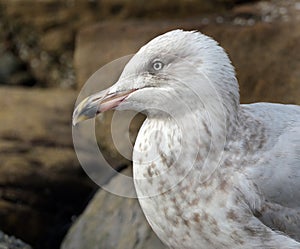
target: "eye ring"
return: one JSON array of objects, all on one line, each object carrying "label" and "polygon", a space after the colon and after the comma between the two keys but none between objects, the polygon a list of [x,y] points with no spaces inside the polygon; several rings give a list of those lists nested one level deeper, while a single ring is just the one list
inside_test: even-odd
[{"label": "eye ring", "polygon": [[152,68],[156,71],[160,71],[164,66],[164,64],[160,61],[154,61],[152,65]]}]

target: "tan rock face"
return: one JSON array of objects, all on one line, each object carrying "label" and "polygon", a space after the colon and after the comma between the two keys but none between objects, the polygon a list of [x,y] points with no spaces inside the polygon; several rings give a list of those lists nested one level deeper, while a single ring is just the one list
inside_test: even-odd
[{"label": "tan rock face", "polygon": [[56,244],[64,233],[61,227],[68,227],[72,215],[81,211],[83,204],[95,187],[91,181],[85,177],[80,167],[73,149],[71,130],[71,115],[76,92],[59,89],[55,90],[45,89],[7,88],[1,87],[0,92],[0,118],[1,122],[0,129],[0,227],[5,232],[19,237],[37,248],[56,248]]}]

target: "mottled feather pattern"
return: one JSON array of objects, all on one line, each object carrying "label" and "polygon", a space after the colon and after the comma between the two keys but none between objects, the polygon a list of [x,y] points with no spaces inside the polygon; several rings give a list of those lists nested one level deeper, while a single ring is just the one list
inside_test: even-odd
[{"label": "mottled feather pattern", "polygon": [[[217,135],[221,137],[226,136],[226,142],[222,151],[216,150],[216,153],[223,153],[217,168],[213,171],[208,171],[209,178],[204,182],[199,181],[205,174],[204,163],[208,165],[216,165],[214,158],[220,158],[217,154],[207,159],[208,150],[214,150],[210,143],[211,137],[211,123],[223,122],[222,117],[218,118],[218,112],[210,114],[210,122],[202,116],[200,107],[196,113],[199,137],[193,137],[194,127],[186,128],[187,133],[182,134],[180,127],[176,127],[171,119],[158,119],[150,114],[141,129],[135,145],[141,147],[148,141],[150,147],[157,147],[153,153],[157,153],[157,158],[162,158],[154,163],[159,180],[154,180],[152,175],[147,174],[152,164],[147,164],[151,159],[146,156],[149,151],[139,151],[139,157],[134,156],[134,175],[136,179],[145,178],[149,181],[142,181],[136,180],[136,187],[140,200],[141,205],[150,224],[161,240],[172,248],[203,248],[207,249],[214,248],[300,248],[299,240],[300,228],[298,210],[285,207],[279,210],[281,198],[272,192],[277,188],[270,187],[269,183],[288,189],[289,193],[300,193],[300,174],[299,144],[300,110],[299,106],[293,106],[264,103],[249,105],[239,105],[238,91],[235,78],[229,73],[233,71],[230,64],[223,68],[221,72],[215,70],[212,78],[206,68],[219,68],[214,64],[209,64],[210,58],[204,57],[198,54],[201,68],[217,87],[222,98],[226,117],[226,127],[221,125]],[[294,139],[286,142],[286,154],[277,158],[279,165],[274,165],[274,150],[281,137],[290,132],[294,132]],[[175,157],[173,166],[182,180],[177,181],[175,173],[163,174],[166,170],[166,160],[160,156],[162,150],[165,157]],[[174,35],[174,44],[176,39],[184,39],[189,36],[197,36],[198,33],[182,32],[184,37],[177,31],[168,35]],[[203,45],[205,49],[211,50],[218,45],[210,43],[210,39],[199,40],[199,46]],[[185,144],[173,142],[176,138],[168,136],[168,133],[179,134],[189,141]],[[150,47],[154,44],[141,48],[141,52],[155,53],[156,49]],[[290,170],[290,175],[283,174],[284,179],[277,178],[272,175]],[[153,138],[152,134],[153,130],[160,130],[162,138]],[[176,121],[181,118],[190,123],[191,119],[187,113],[181,117],[175,117]],[[291,190],[286,185],[294,176],[295,185]],[[188,154],[192,158],[195,153],[199,153],[194,162],[190,162]],[[178,147],[184,156],[178,159]],[[227,79],[227,81],[216,81],[218,77]],[[189,163],[194,163],[191,170],[185,170],[190,167]],[[217,53],[224,53],[218,46]],[[162,141],[170,146],[162,147]],[[164,36],[156,39],[163,42]],[[291,165],[284,163],[285,160],[291,162]],[[230,68],[228,77],[226,68]],[[172,39],[168,37],[170,44]],[[288,199],[293,202],[294,198]],[[150,42],[156,44],[154,40]]]}]

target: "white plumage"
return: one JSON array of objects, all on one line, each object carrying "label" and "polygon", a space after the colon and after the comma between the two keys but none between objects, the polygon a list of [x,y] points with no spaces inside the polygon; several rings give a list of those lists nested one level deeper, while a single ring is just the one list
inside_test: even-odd
[{"label": "white plumage", "polygon": [[300,106],[263,103],[240,105],[237,80],[231,62],[222,48],[212,39],[198,32],[175,30],[157,37],[141,48],[126,66],[118,82],[108,90],[92,96],[82,102],[74,112],[74,121],[92,117],[102,110],[108,110],[107,106],[120,110],[131,109],[146,113],[147,118],[140,130],[135,144],[133,156],[133,166],[136,189],[141,206],[149,223],[162,241],[171,248],[185,249],[260,248],[285,249],[300,248]]}]

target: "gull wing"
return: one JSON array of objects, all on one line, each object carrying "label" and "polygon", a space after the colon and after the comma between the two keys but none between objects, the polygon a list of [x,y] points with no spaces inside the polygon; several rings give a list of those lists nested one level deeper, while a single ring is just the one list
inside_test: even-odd
[{"label": "gull wing", "polygon": [[256,184],[264,198],[265,202],[256,216],[266,225],[274,230],[282,232],[294,239],[300,241],[300,106],[262,103],[245,105],[252,113],[265,127],[266,138],[265,146],[261,151],[257,151],[259,158],[259,162],[254,166],[245,167],[245,172],[248,178]]}]

